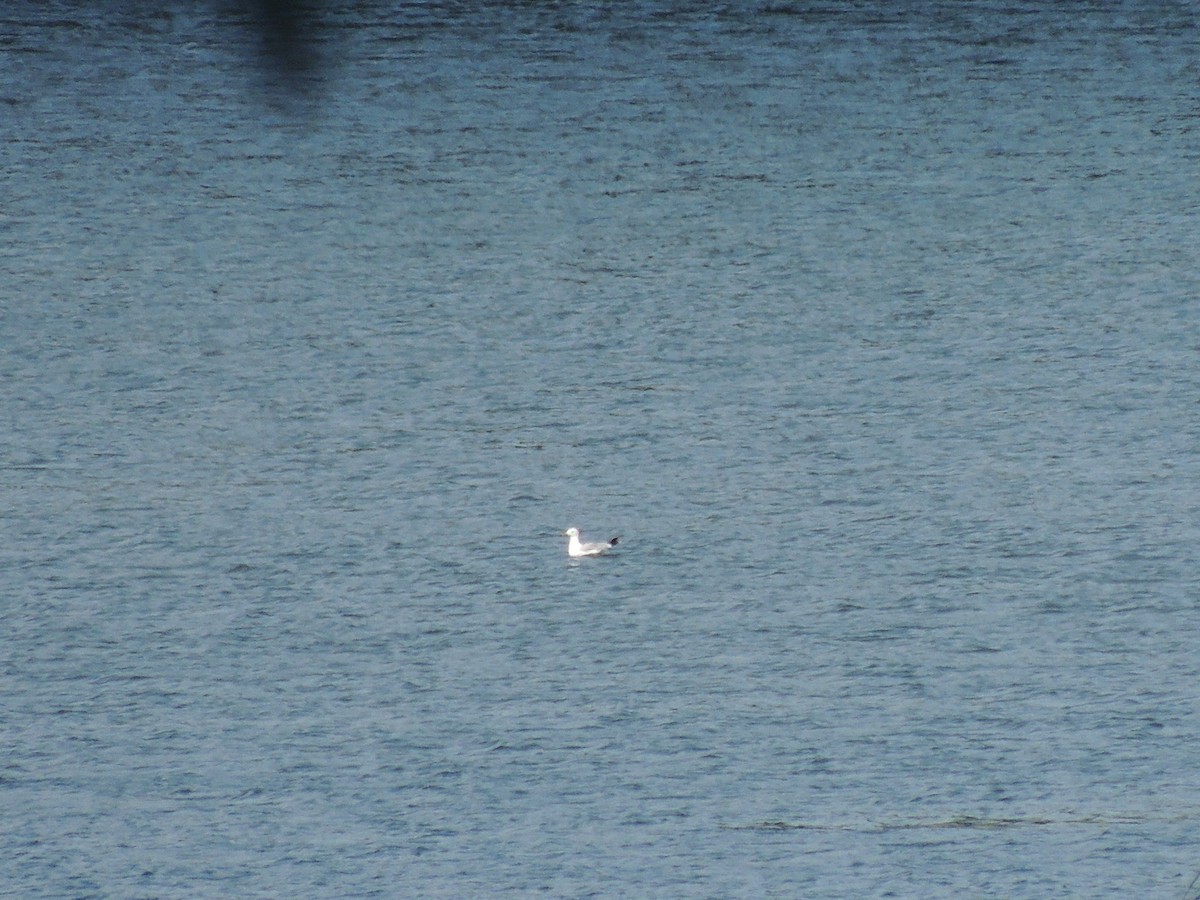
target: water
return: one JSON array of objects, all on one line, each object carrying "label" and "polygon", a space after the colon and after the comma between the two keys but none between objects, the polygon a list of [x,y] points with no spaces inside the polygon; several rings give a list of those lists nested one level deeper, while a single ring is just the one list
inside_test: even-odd
[{"label": "water", "polygon": [[[805,896],[1185,897],[1199,868],[1200,626],[1195,560],[1200,514],[1196,108],[1200,24],[1188,4],[1057,7],[990,3],[696,8],[668,3],[337,7],[326,15],[324,88],[280,96],[254,64],[255,38],[211,9],[127,16],[64,3],[10,10],[0,60],[2,527],[0,534],[0,891],[7,896]],[[569,562],[562,529],[623,537],[613,557]]]}]

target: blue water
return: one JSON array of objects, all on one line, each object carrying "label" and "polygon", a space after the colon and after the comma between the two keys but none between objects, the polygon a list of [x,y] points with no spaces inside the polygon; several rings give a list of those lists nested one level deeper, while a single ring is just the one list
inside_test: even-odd
[{"label": "blue water", "polygon": [[[256,64],[257,37],[215,7],[130,14],[69,3],[15,5],[0,30],[0,732],[0,895],[27,897],[398,896],[1193,897],[1200,866],[1200,405],[1200,180],[1200,19],[1189,4],[673,4],[349,4],[328,9],[318,45],[323,83],[289,94]],[[611,557],[568,561],[563,528],[623,539]]]}]

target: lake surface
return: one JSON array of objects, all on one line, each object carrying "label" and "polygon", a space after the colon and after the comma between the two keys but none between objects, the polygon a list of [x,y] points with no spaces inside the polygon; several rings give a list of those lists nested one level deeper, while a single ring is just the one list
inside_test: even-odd
[{"label": "lake surface", "polygon": [[[217,7],[122,15],[107,5],[15,4],[0,27],[0,736],[0,895],[28,897],[641,896],[686,897],[1194,897],[1200,865],[1200,273],[1200,19],[1191,4],[884,3],[703,5],[639,4],[345,4],[326,11],[312,90],[288,94],[256,62],[257,36]],[[571,562],[562,529],[622,539],[612,556]]]}]

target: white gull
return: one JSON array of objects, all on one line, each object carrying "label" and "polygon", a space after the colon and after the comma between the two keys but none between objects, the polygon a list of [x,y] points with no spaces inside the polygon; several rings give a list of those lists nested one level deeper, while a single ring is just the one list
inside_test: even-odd
[{"label": "white gull", "polygon": [[614,537],[606,542],[584,542],[579,539],[580,531],[575,527],[570,527],[563,534],[569,537],[568,548],[568,555],[574,558],[588,556],[599,556],[618,544],[619,537]]}]

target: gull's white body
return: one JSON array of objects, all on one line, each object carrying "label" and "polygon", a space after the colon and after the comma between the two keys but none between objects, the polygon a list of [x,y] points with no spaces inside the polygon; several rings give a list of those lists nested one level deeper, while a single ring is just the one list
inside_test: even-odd
[{"label": "gull's white body", "polygon": [[568,556],[574,558],[601,555],[614,547],[618,542],[619,538],[615,537],[605,542],[585,542],[580,540],[580,534],[577,528],[571,526],[563,533],[569,537],[568,546]]}]

